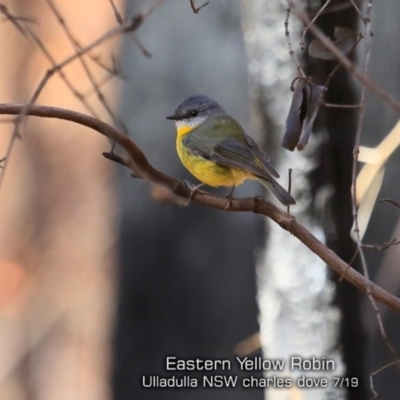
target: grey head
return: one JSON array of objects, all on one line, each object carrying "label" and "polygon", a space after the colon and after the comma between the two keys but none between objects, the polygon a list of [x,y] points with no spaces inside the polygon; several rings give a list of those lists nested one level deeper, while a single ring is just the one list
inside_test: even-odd
[{"label": "grey head", "polygon": [[226,114],[225,110],[215,101],[206,95],[193,95],[183,100],[176,106],[174,114],[165,118],[176,121],[176,125],[185,125],[196,126],[207,120],[209,118],[216,115],[222,115]]}]

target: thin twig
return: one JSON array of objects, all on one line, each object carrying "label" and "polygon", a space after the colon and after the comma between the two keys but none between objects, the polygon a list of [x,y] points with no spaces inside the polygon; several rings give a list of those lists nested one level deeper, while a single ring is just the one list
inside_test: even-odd
[{"label": "thin twig", "polygon": [[305,37],[310,25],[315,23],[315,22],[317,19],[323,12],[328,6],[332,0],[327,0],[317,13],[315,15],[312,19],[309,24],[306,25],[303,31],[303,32],[300,44],[301,49],[304,50],[305,46]]},{"label": "thin twig", "polygon": [[[328,76],[327,79],[325,83],[325,91],[321,92],[321,93],[318,99],[318,103],[316,104],[322,105],[322,104],[326,105],[328,103],[324,103],[323,100],[325,93],[328,89],[331,81],[341,66],[342,65],[338,63],[332,70]],[[336,105],[339,106],[343,106],[337,108],[356,108],[354,107],[360,108],[360,105],[354,105],[356,106],[350,105]],[[360,38],[359,38],[352,48],[349,53],[351,53],[357,46],[360,40]]]},{"label": "thin twig", "polygon": [[19,17],[15,16],[9,12],[7,8],[4,4],[0,3],[0,13],[2,13],[6,18],[6,19],[10,21],[14,26],[22,35],[28,39],[29,39],[29,36],[24,25],[21,24],[20,21],[28,22],[32,22],[35,21],[30,18],[23,17]]},{"label": "thin twig", "polygon": [[[131,169],[132,170],[136,167],[132,158],[127,156],[128,155],[118,155],[112,152],[103,152],[102,154],[105,158],[110,160],[127,167]],[[139,176],[135,175],[135,178],[140,178]]]},{"label": "thin twig", "polygon": [[[109,74],[108,74],[98,81],[97,85],[100,87],[102,87],[106,85],[109,81],[113,79],[114,76]],[[93,87],[89,87],[87,91],[83,93],[83,97],[86,98],[90,97],[91,96],[95,93],[95,89]]]},{"label": "thin twig", "polygon": [[288,4],[288,8],[286,10],[286,17],[284,22],[285,32],[285,36],[287,40],[287,44],[289,49],[289,53],[290,55],[297,67],[297,69],[303,77],[307,77],[303,70],[299,61],[293,49],[290,36],[289,29],[289,19],[291,10],[290,5],[291,4]]},{"label": "thin twig", "polygon": [[379,251],[385,250],[392,246],[400,244],[400,241],[398,241],[395,239],[392,240],[388,242],[384,242],[382,245],[372,244],[370,245],[366,244],[362,244],[363,249],[364,248],[371,249]]},{"label": "thin twig", "polygon": [[137,36],[133,34],[132,37],[132,39],[141,51],[144,56],[148,58],[151,58],[152,56],[151,52],[148,50],[146,48]]},{"label": "thin twig", "polygon": [[[332,13],[335,13],[343,11],[353,6],[351,5],[353,4],[344,2],[342,3],[336,3],[326,9],[322,14],[325,15]],[[366,0],[359,0],[355,2],[357,3],[361,3],[365,1]]]},{"label": "thin twig", "polygon": [[[292,168],[289,168],[288,171],[288,193],[291,194],[292,178],[292,170],[293,172]],[[290,214],[290,205],[288,205],[287,208],[287,213]]]},{"label": "thin twig", "polygon": [[364,15],[362,13],[354,0],[349,0],[352,4],[353,7],[359,16],[362,21],[363,21],[364,25],[366,25],[366,21]]},{"label": "thin twig", "polygon": [[119,25],[122,25],[123,23],[123,19],[121,14],[118,9],[113,0],[109,0],[115,16],[116,20]]},{"label": "thin twig", "polygon": [[360,105],[356,104],[358,105],[340,104],[322,103],[322,106],[329,108],[336,108],[353,109],[360,109]]},{"label": "thin twig", "polygon": [[370,374],[370,387],[374,395],[374,396],[373,400],[379,398],[379,394],[375,391],[374,386],[374,377],[388,368],[392,366],[396,365],[396,362],[391,362],[381,367]]},{"label": "thin twig", "polygon": [[399,208],[400,208],[400,203],[392,199],[388,198],[384,198],[379,201],[380,203],[385,202],[391,203],[392,204]]},{"label": "thin twig", "polygon": [[345,276],[347,272],[352,265],[359,253],[359,251],[357,247],[356,250],[351,259],[348,263],[348,266],[344,272],[340,277],[338,281],[341,282],[342,282],[344,278],[345,280]]},{"label": "thin twig", "polygon": [[198,14],[200,10],[209,4],[209,1],[208,1],[201,6],[200,7],[196,7],[195,2],[195,0],[190,0],[190,4],[192,9],[195,14]]}]

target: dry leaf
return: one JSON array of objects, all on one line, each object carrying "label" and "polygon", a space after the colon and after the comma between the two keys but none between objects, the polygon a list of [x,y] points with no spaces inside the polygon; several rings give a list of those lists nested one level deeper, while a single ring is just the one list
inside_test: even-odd
[{"label": "dry leaf", "polygon": [[[362,35],[350,29],[343,27],[335,27],[334,34],[335,39],[334,43],[339,50],[345,55],[354,49],[359,40],[362,38]],[[321,42],[315,39],[309,44],[309,55],[313,57],[325,60],[331,61],[337,59],[330,51],[325,48]]]},{"label": "dry leaf", "polygon": [[286,122],[286,130],[282,142],[282,147],[292,151],[297,147],[298,150],[303,150],[307,144],[311,135],[314,121],[315,121],[322,98],[322,94],[326,87],[314,85],[310,79],[298,79],[295,88],[289,113]]}]

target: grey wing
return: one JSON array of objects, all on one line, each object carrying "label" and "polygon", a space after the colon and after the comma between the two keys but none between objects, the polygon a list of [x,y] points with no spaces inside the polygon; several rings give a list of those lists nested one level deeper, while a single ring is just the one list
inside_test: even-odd
[{"label": "grey wing", "polygon": [[[279,174],[270,166],[268,160],[255,143],[256,148],[262,156],[262,160],[247,144],[239,142],[236,138],[231,137],[218,141],[209,140],[207,145],[194,134],[187,136],[184,140],[184,144],[188,151],[193,154],[214,162],[222,166],[232,167],[246,171],[269,180],[274,176],[279,178]],[[266,167],[265,162],[268,162],[268,167]]]},{"label": "grey wing", "polygon": [[260,149],[256,142],[248,135],[244,132],[244,136],[247,143],[256,157],[261,161],[263,165],[267,170],[273,177],[278,178],[280,177],[279,173],[277,172],[271,164],[269,160],[266,156],[264,152]]}]

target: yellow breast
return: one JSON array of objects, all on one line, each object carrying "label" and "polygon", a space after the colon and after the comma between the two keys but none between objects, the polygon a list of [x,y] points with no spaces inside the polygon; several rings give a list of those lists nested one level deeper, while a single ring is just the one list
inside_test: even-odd
[{"label": "yellow breast", "polygon": [[204,158],[190,154],[185,147],[183,143],[183,138],[194,128],[188,127],[179,127],[177,134],[176,148],[179,157],[186,169],[200,181],[210,186],[218,187],[219,186],[239,186],[244,180],[253,178],[249,173],[230,167],[221,166],[212,161],[204,159]]},{"label": "yellow breast", "polygon": [[188,133],[194,129],[194,127],[189,125],[180,125],[177,129],[177,133],[178,137],[182,137],[186,135]]}]

